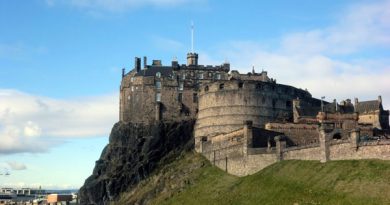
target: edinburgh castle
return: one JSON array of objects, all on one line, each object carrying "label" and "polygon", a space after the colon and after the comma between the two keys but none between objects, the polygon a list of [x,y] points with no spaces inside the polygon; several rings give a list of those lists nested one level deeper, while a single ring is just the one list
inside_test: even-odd
[{"label": "edinburgh castle", "polygon": [[187,64],[179,64],[178,60],[174,60],[167,66],[162,64],[161,60],[154,60],[149,65],[146,58],[135,58],[134,69],[127,73],[123,69],[120,90],[120,120],[124,122],[151,124],[166,121],[196,120],[194,131],[195,150],[201,153],[215,165],[228,172],[240,176],[251,174],[277,161],[292,159],[328,161],[332,160],[372,158],[390,160],[390,144],[389,111],[383,109],[381,95],[376,100],[366,101],[360,101],[355,97],[353,102],[349,99],[339,102],[327,102],[322,99],[316,99],[306,90],[299,89],[288,85],[279,84],[264,71],[258,73],[253,69],[250,73],[242,74],[235,70],[230,70],[230,63],[225,63],[216,66],[198,65],[198,53],[187,53]]}]

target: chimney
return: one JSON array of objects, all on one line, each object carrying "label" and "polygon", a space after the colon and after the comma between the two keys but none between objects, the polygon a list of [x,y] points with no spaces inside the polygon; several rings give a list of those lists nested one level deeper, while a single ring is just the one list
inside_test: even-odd
[{"label": "chimney", "polygon": [[122,68],[122,79],[125,75],[125,68]]},{"label": "chimney", "polygon": [[335,105],[335,110],[337,113],[338,109],[338,105],[336,100],[335,98],[333,102]]},{"label": "chimney", "polygon": [[382,102],[382,98],[380,94],[378,97],[378,100],[381,104]]},{"label": "chimney", "polygon": [[172,62],[172,66],[173,68],[177,68],[178,66],[179,65],[177,60],[173,60]]},{"label": "chimney", "polygon": [[135,57],[135,67],[138,74],[141,69],[141,59],[137,57]]},{"label": "chimney", "polygon": [[356,107],[358,103],[358,98],[356,98],[354,99],[355,107]]},{"label": "chimney", "polygon": [[143,68],[146,69],[147,65],[147,58],[145,55],[143,58]]}]

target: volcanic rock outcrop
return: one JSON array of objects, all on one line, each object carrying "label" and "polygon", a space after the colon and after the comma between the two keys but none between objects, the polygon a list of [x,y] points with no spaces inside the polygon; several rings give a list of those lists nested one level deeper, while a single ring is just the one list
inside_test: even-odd
[{"label": "volcanic rock outcrop", "polygon": [[112,129],[109,140],[109,144],[103,150],[99,160],[97,160],[92,175],[86,179],[85,184],[81,187],[79,192],[80,198],[80,204],[97,204],[95,205],[107,204],[111,201],[115,200],[122,192],[131,190],[138,183],[149,176],[159,165],[163,165],[165,160],[172,159],[184,150],[189,150],[193,149],[193,133],[194,121],[183,121],[179,122],[161,122],[150,125],[120,122],[116,123]]}]

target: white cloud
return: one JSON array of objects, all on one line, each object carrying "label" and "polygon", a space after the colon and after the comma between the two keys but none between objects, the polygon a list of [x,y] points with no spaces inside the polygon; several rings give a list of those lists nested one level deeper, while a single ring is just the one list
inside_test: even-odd
[{"label": "white cloud", "polygon": [[308,54],[312,53],[335,54],[347,54],[357,52],[365,48],[369,48],[375,46],[383,47],[390,46],[390,1],[386,0],[387,1],[381,1],[371,4],[362,4],[354,5],[349,8],[338,17],[341,20],[333,25],[326,28],[312,30],[305,32],[292,33],[283,38],[281,50],[285,52],[304,53]]},{"label": "white cloud", "polygon": [[27,169],[27,166],[25,164],[13,161],[9,161],[11,162],[7,162],[7,163],[12,170],[23,170]]},{"label": "white cloud", "polygon": [[63,142],[67,137],[86,137],[108,135],[111,127],[118,119],[118,95],[114,94],[103,96],[89,97],[77,99],[56,99],[45,97],[32,95],[15,90],[0,89],[0,154],[27,152],[43,152],[47,150],[51,147]]},{"label": "white cloud", "polygon": [[41,128],[35,123],[31,121],[28,121],[25,126],[24,129],[24,136],[29,137],[33,137],[40,136],[41,134]]},{"label": "white cloud", "polygon": [[202,3],[207,0],[46,0],[46,2],[49,6],[53,6],[59,4],[63,4],[72,6],[81,9],[91,11],[104,11],[117,12],[121,12],[141,7],[146,7],[148,6],[162,8],[168,8],[181,6],[191,4],[198,3]]},{"label": "white cloud", "polygon": [[[377,99],[378,95],[382,95],[385,109],[390,109],[390,56],[390,1],[380,1],[372,4],[361,4],[352,6],[339,16],[340,21],[325,28],[319,28],[303,32],[288,34],[280,38],[280,45],[272,49],[265,48],[261,43],[254,41],[234,41],[228,42],[213,55],[206,55],[210,58],[218,56],[226,56],[232,64],[231,68],[240,70],[244,73],[249,71],[254,64],[257,72],[266,69],[270,77],[276,78],[279,83],[292,85],[303,89],[307,88],[315,97],[325,96],[330,102],[334,98],[340,100],[357,97],[361,100],[370,100]],[[376,57],[372,55],[365,55],[367,49],[381,53]]]}]

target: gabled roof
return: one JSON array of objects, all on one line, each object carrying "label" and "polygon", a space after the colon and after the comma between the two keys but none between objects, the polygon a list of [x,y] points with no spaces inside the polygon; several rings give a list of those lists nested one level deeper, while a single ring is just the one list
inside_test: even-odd
[{"label": "gabled roof", "polygon": [[374,100],[370,101],[365,101],[359,102],[355,108],[355,111],[359,113],[370,112],[376,111],[377,110],[381,110],[381,102],[377,100]]}]

